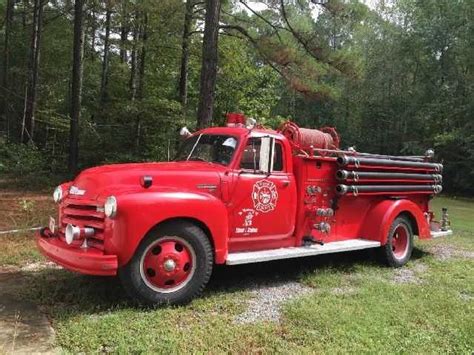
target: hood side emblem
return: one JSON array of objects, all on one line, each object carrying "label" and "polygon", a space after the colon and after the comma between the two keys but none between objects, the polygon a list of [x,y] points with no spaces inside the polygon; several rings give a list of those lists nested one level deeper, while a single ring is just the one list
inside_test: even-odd
[{"label": "hood side emblem", "polygon": [[215,190],[217,189],[217,185],[211,184],[198,184],[195,186],[199,189],[207,189],[211,191]]},{"label": "hood side emblem", "polygon": [[83,196],[85,194],[86,190],[80,189],[79,188],[75,186],[71,186],[69,190],[69,194],[74,195]]}]

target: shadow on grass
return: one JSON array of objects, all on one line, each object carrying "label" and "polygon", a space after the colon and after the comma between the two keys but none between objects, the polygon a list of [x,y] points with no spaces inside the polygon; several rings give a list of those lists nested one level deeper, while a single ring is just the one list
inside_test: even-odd
[{"label": "shadow on grass", "polygon": [[433,256],[433,254],[431,252],[414,247],[410,260],[413,261],[414,261],[425,258],[429,256]]},{"label": "shadow on grass", "polygon": [[[54,316],[60,316],[84,314],[95,314],[107,311],[131,308],[143,309],[128,298],[118,278],[85,276],[58,269],[48,269],[31,273],[22,274],[26,284],[18,288],[19,296],[43,306]],[[212,277],[202,297],[206,299],[216,297],[223,294],[248,291],[260,286],[269,286],[283,282],[299,281],[303,275],[319,270],[323,271],[329,269],[338,272],[349,273],[362,266],[385,268],[378,261],[374,250],[360,251],[284,260],[262,263],[233,266],[216,266]],[[430,253],[414,248],[412,260],[422,259]]]}]

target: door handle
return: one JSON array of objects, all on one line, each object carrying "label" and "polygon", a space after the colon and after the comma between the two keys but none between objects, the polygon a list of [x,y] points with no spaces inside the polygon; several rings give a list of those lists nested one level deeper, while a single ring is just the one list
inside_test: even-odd
[{"label": "door handle", "polygon": [[289,180],[285,180],[281,182],[281,186],[284,187],[288,187],[290,185],[290,181]]}]

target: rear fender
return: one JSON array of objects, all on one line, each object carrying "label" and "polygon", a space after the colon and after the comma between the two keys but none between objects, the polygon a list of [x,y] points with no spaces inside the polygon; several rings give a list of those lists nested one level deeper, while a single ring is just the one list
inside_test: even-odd
[{"label": "rear fender", "polygon": [[214,249],[216,263],[223,263],[227,256],[228,226],[228,217],[226,208],[220,200],[210,194],[190,192],[146,192],[130,194],[117,197],[118,211],[114,219],[108,220],[109,226],[113,233],[112,237],[106,239],[106,249],[108,253],[118,254],[119,267],[125,265],[131,258],[142,239],[156,226],[162,222],[172,219],[182,218],[196,220],[208,229]]},{"label": "rear fender", "polygon": [[422,209],[418,205],[411,201],[406,199],[400,199],[398,200],[383,200],[375,204],[368,212],[362,225],[359,235],[364,238],[371,240],[380,241],[382,245],[386,244],[390,227],[395,219],[401,214],[407,214],[413,225],[414,232],[417,233],[420,239],[430,238],[430,232],[428,223],[424,216]]}]

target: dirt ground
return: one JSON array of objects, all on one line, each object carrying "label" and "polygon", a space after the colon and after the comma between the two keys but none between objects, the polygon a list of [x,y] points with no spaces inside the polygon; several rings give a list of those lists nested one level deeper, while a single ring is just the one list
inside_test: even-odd
[{"label": "dirt ground", "polygon": [[0,266],[0,353],[4,352],[8,354],[44,354],[55,353],[54,342],[54,332],[46,315],[39,309],[37,305],[27,301],[18,298],[18,288],[23,287],[27,287],[27,276],[21,272],[10,269],[2,269]]},{"label": "dirt ground", "polygon": [[46,216],[51,215],[55,215],[55,207],[51,197],[49,194],[17,191],[6,191],[0,188],[0,231],[4,231],[32,227],[37,227],[47,223]]},{"label": "dirt ground", "polygon": [[[54,332],[47,317],[35,304],[18,298],[18,289],[24,287],[28,287],[28,277],[19,265],[18,267],[12,266],[0,266],[0,353],[16,354],[45,353],[54,353]],[[6,191],[2,189],[0,193],[0,232],[41,226],[47,224],[47,216],[55,214],[54,205],[49,194],[18,191]],[[33,231],[16,233],[0,234],[0,246],[3,251],[12,256],[12,261],[14,257],[23,258],[22,249],[30,250],[33,243]]]}]

